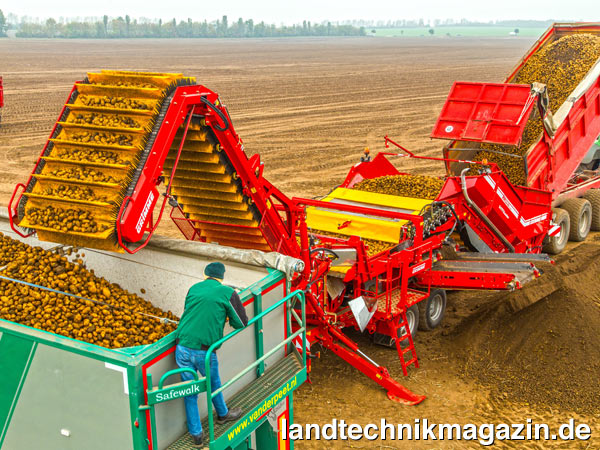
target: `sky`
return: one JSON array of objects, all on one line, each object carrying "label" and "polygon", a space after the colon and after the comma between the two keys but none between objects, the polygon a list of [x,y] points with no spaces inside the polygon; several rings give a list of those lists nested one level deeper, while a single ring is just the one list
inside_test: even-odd
[{"label": "sky", "polygon": [[145,17],[149,18],[206,20],[211,21],[227,15],[230,22],[240,17],[278,24],[282,23],[289,24],[298,23],[306,19],[314,22],[362,19],[369,20],[428,19],[445,18],[476,20],[534,19],[543,20],[550,19],[600,21],[600,0],[504,0],[500,1],[476,0],[303,0],[229,0],[214,1],[182,0],[173,1],[137,0],[72,1],[64,0],[0,0],[0,7],[4,12],[41,18],[54,17],[76,18],[99,17],[106,14],[112,17],[129,15],[133,18]]}]

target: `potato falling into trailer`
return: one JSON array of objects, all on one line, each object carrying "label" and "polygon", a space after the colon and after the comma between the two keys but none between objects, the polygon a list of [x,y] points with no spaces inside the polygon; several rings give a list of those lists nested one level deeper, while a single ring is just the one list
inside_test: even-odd
[{"label": "potato falling into trailer", "polygon": [[[526,61],[517,74],[512,77],[511,83],[523,84],[542,83],[546,85],[549,99],[548,107],[550,111],[557,111],[581,82],[590,70],[600,59],[600,36],[586,33],[563,36],[538,50]],[[539,140],[543,132],[543,126],[537,111],[527,123],[520,146],[510,147],[486,144],[482,144],[482,150],[475,155],[475,159],[480,161],[484,159],[488,161],[497,163],[513,183],[519,185],[526,185],[525,169],[522,158],[517,158],[502,154],[507,153],[519,156],[524,156],[532,144]],[[504,153],[489,152],[485,149],[500,151]]]},{"label": "potato falling into trailer", "polygon": [[[516,112],[515,123],[507,126],[501,114],[506,113],[511,106],[500,101],[495,112],[488,110],[474,98],[485,99],[486,90],[492,89],[491,84],[477,83],[455,83],[434,130],[432,137],[456,140],[444,149],[444,155],[453,160],[446,163],[448,175],[458,176],[471,160],[482,159],[491,163],[498,163],[512,181],[529,188],[550,192],[552,201],[553,233],[545,239],[542,250],[554,254],[561,253],[569,239],[580,241],[585,239],[591,227],[592,217],[600,208],[596,193],[600,186],[600,154],[595,151],[594,143],[600,135],[600,115],[594,105],[598,103],[600,88],[600,23],[567,24],[557,23],[553,25],[532,47],[503,83],[495,85],[494,89],[532,89],[526,108]],[[469,114],[454,107],[453,101],[461,97],[460,91],[468,84],[475,96],[462,96],[461,101],[473,108]],[[523,85],[523,83],[541,82],[546,84]],[[505,139],[508,134],[517,139]]]}]

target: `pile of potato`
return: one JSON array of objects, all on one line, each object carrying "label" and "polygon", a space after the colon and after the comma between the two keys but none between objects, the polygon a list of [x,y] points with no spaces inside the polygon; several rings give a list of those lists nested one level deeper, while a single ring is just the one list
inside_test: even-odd
[{"label": "pile of potato", "polygon": [[[543,48],[530,57],[512,82],[522,84],[530,84],[536,82],[546,84],[550,102],[549,108],[552,112],[556,112],[600,57],[600,37],[589,34],[566,35]],[[487,144],[482,144],[482,150],[476,154],[475,159],[481,161],[495,162],[514,184],[525,185],[526,181],[523,159],[495,153],[485,150],[495,150],[520,156],[524,156],[531,145],[537,141],[543,132],[543,126],[536,108],[527,124],[520,147],[515,147]]]},{"label": "pile of potato", "polygon": [[125,134],[109,132],[87,131],[80,132],[74,133],[70,136],[70,140],[77,142],[84,143],[101,144],[108,145],[131,146],[133,143],[133,136]]},{"label": "pile of potato", "polygon": [[358,190],[384,194],[425,199],[436,199],[443,186],[444,180],[434,177],[419,175],[395,175],[391,176],[386,176],[370,179],[365,179],[355,185],[353,188]]},{"label": "pile of potato", "polygon": [[93,107],[115,108],[122,109],[149,110],[152,109],[146,104],[138,100],[124,97],[100,96],[80,95],[78,98],[83,105]]},{"label": "pile of potato", "polygon": [[127,87],[146,88],[155,88],[155,86],[149,83],[141,82],[137,82],[118,80],[110,80],[112,81],[108,81],[99,83],[100,85],[111,86]]},{"label": "pile of potato", "polygon": [[48,173],[48,175],[61,178],[92,182],[107,183],[118,183],[118,181],[113,177],[95,169],[78,167],[74,167],[69,169],[56,169]]},{"label": "pile of potato", "polygon": [[178,319],[170,312],[164,312],[147,301],[102,278],[95,276],[93,271],[87,270],[79,259],[73,264],[64,256],[16,241],[0,233],[0,265],[4,267],[0,274],[6,277],[80,296],[90,300],[79,299],[10,281],[0,280],[0,318],[108,348],[118,348],[150,344],[170,333],[176,328],[176,323],[163,321],[143,314],[174,320]]},{"label": "pile of potato", "polygon": [[108,197],[105,195],[98,195],[90,188],[86,186],[73,186],[62,185],[55,187],[49,187],[44,190],[44,195],[77,200],[101,202],[108,202]]},{"label": "pile of potato", "polygon": [[61,149],[56,154],[57,158],[73,161],[90,162],[108,164],[112,164],[125,165],[129,162],[119,157],[119,155],[115,152],[102,150],[88,149]]},{"label": "pile of potato", "polygon": [[110,227],[106,224],[98,223],[90,212],[72,208],[66,209],[50,206],[43,208],[30,207],[25,214],[28,221],[31,225],[54,229],[61,232],[98,233],[106,230]]},{"label": "pile of potato", "polygon": [[124,128],[140,128],[141,126],[139,122],[127,116],[109,115],[98,113],[79,113],[69,116],[68,122],[81,125],[92,125],[105,127]]}]

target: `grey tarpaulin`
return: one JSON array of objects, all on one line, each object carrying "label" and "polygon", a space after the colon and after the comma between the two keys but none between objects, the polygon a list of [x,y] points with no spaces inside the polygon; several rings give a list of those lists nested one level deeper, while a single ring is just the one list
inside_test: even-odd
[{"label": "grey tarpaulin", "polygon": [[266,267],[278,270],[285,273],[288,278],[297,272],[301,272],[304,268],[304,264],[301,260],[274,252],[267,253],[257,250],[245,250],[219,245],[164,237],[154,235],[147,246],[161,249],[192,254],[207,258],[213,258],[221,260],[253,265],[261,267]]}]

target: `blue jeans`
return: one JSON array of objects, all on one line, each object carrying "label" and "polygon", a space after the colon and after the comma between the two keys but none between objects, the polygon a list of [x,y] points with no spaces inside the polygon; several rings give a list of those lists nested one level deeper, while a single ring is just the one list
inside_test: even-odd
[{"label": "blue jeans", "polygon": [[[206,351],[202,350],[197,350],[178,345],[177,344],[175,356],[177,365],[181,368],[190,368],[200,372],[201,376],[206,376],[205,369],[205,363]],[[198,395],[192,395],[184,398],[187,420],[188,430],[191,435],[196,436],[202,434],[202,428],[198,406]],[[221,387],[221,382],[218,367],[218,361],[216,353],[212,352],[210,362],[211,392]],[[213,404],[219,417],[223,417],[227,415],[228,409],[224,400],[222,392],[212,398]],[[193,373],[188,372],[182,372],[181,377],[182,381],[190,381],[194,379]]]}]

